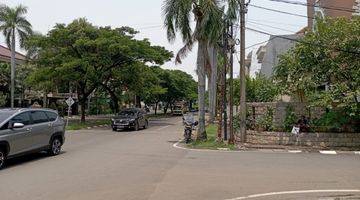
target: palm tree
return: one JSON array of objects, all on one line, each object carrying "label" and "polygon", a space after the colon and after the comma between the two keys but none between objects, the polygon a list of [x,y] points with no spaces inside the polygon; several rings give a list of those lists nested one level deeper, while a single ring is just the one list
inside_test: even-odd
[{"label": "palm tree", "polygon": [[[206,68],[211,68],[208,50],[208,47],[216,44],[220,37],[222,32],[222,22],[223,12],[218,0],[164,0],[163,12],[165,19],[164,23],[167,30],[167,37],[170,42],[174,41],[176,37],[176,32],[179,32],[185,45],[179,51],[176,57],[176,62],[181,64],[181,59],[185,57],[189,51],[191,51],[195,43],[198,42],[197,63],[198,87],[199,119],[199,128],[198,139],[202,140],[207,138],[205,127],[205,92]],[[191,17],[194,17],[195,21],[195,26],[194,31],[191,27]]]},{"label": "palm tree", "polygon": [[7,45],[11,51],[11,107],[14,108],[14,102],[15,80],[15,69],[16,65],[15,58],[16,50],[15,52],[16,46],[16,37],[18,37],[19,43],[21,48],[23,48],[25,44],[26,39],[32,34],[32,27],[28,20],[24,16],[27,12],[27,8],[21,5],[19,5],[14,8],[9,7],[4,5],[0,9],[0,30],[3,34],[6,40]]}]

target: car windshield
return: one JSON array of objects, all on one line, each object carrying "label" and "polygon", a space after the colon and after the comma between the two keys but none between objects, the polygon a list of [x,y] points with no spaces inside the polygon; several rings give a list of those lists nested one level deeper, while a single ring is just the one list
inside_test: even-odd
[{"label": "car windshield", "polygon": [[135,112],[133,111],[125,110],[127,111],[122,111],[117,115],[122,116],[134,116],[135,114]]},{"label": "car windshield", "polygon": [[13,113],[11,112],[0,112],[0,123],[1,123],[10,117]]}]

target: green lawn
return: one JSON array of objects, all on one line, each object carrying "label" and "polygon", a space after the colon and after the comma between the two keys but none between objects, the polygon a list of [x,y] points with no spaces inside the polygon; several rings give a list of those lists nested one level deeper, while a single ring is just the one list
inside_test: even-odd
[{"label": "green lawn", "polygon": [[88,120],[84,123],[82,123],[79,121],[73,121],[69,122],[69,126],[66,127],[66,130],[77,130],[84,129],[88,127],[94,126],[105,125],[109,125],[111,124],[111,120],[109,119],[98,119],[96,120]]},{"label": "green lawn", "polygon": [[207,136],[208,139],[205,141],[194,141],[191,143],[187,145],[192,148],[207,149],[211,149],[216,150],[219,148],[227,148],[231,150],[235,150],[236,149],[235,145],[230,145],[223,142],[218,142],[216,141],[217,135],[217,125],[213,124],[208,126],[207,126],[206,130]]}]

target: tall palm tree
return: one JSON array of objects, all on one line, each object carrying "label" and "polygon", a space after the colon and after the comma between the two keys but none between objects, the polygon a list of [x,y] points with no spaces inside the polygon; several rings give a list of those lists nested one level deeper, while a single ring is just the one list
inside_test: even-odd
[{"label": "tall palm tree", "polygon": [[16,63],[15,59],[16,51],[15,52],[16,46],[16,41],[18,38],[20,47],[23,48],[25,44],[26,39],[32,34],[32,27],[29,21],[24,17],[27,12],[27,8],[21,5],[19,5],[13,8],[3,5],[0,9],[0,30],[3,34],[6,40],[7,45],[11,51],[11,90],[11,107],[14,108],[14,102],[15,80],[15,71]]},{"label": "tall palm tree", "polygon": [[[209,45],[214,45],[220,38],[222,31],[222,22],[223,12],[219,0],[164,0],[163,11],[165,19],[164,23],[167,30],[167,37],[170,42],[175,40],[176,36],[176,32],[179,32],[185,45],[179,51],[176,57],[176,62],[181,63],[181,59],[185,57],[189,51],[191,51],[195,43],[198,42],[197,63],[198,87],[199,119],[199,128],[198,139],[206,139],[205,122],[205,92],[206,68],[209,68],[211,63],[209,58],[208,49]],[[195,27],[193,31],[191,20],[192,16],[195,21]]]}]

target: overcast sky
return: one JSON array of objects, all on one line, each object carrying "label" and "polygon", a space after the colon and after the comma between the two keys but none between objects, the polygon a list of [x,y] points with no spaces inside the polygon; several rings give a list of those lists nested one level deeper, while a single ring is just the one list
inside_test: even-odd
[{"label": "overcast sky", "polygon": [[[138,38],[149,38],[153,44],[164,46],[175,53],[182,47],[182,45],[180,37],[174,44],[170,44],[166,38],[166,32],[163,28],[162,8],[163,0],[1,0],[1,3],[11,6],[22,4],[28,7],[28,13],[27,17],[32,24],[34,30],[45,34],[49,30],[57,23],[69,23],[76,18],[85,17],[93,24],[99,26],[105,26],[110,25],[113,27],[130,26],[140,31]],[[247,26],[251,28],[275,34],[290,34],[295,32],[306,26],[307,22],[306,18],[299,17],[268,11],[253,7],[249,7],[249,11],[247,17]],[[252,0],[251,4],[299,14],[306,15],[306,7],[303,6],[272,2],[269,0]],[[179,69],[187,72],[195,76],[196,56],[196,48],[192,53],[185,59],[181,65],[175,65],[174,61],[167,63],[162,67],[172,69]],[[250,46],[256,43],[267,40],[269,36],[248,31],[246,33],[246,46]],[[237,64],[234,74],[238,74],[239,68]],[[284,30],[274,29],[270,26],[278,27]],[[4,44],[4,39],[1,35],[1,44]],[[306,2],[306,0],[301,1]]]}]

